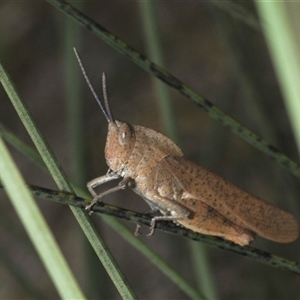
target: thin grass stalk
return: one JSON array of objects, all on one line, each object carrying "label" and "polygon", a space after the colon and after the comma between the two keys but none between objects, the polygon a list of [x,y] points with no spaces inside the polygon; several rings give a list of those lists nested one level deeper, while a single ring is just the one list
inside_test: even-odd
[{"label": "thin grass stalk", "polygon": [[[83,100],[84,98],[82,92],[82,76],[74,55],[73,48],[75,45],[80,48],[82,44],[81,28],[79,28],[70,19],[64,19],[64,28],[63,35],[61,38],[62,42],[63,62],[62,64],[64,68],[64,82],[67,113],[67,126],[70,148],[70,159],[73,170],[73,173],[75,177],[73,180],[79,185],[84,186],[87,181],[86,168],[85,153],[84,124],[85,120],[83,112],[84,105]],[[82,8],[83,3],[82,1],[78,8]]]},{"label": "thin grass stalk", "polygon": [[[69,159],[72,170],[73,181],[82,188],[86,186],[87,179],[86,164],[86,144],[84,130],[85,116],[85,112],[83,100],[84,100],[82,85],[82,75],[78,66],[73,50],[74,45],[80,49],[83,45],[82,41],[83,37],[81,28],[76,25],[72,20],[61,17],[57,25],[63,28],[61,39],[61,46],[63,59],[62,64],[64,71],[64,87],[66,104],[68,147],[70,150]],[[85,282],[90,298],[110,298],[109,289],[103,288],[108,285],[109,278],[107,277],[103,268],[100,268],[93,250],[90,246],[87,240],[83,237],[82,241],[84,249]],[[75,6],[79,9],[83,9],[85,2],[78,2]],[[101,290],[101,296],[99,293]]]},{"label": "thin grass stalk", "polygon": [[[289,260],[283,257],[278,256],[268,252],[248,246],[241,246],[225,240],[221,238],[212,236],[204,235],[197,233],[182,227],[178,227],[176,224],[166,221],[161,221],[156,224],[156,230],[160,230],[160,231],[196,241],[202,242],[208,245],[237,254],[272,267],[292,272],[300,275],[300,264],[294,261]],[[101,203],[96,205],[92,208],[94,212],[117,217],[121,219],[127,220],[140,225],[150,226],[151,218],[149,215],[140,213],[117,207],[107,204]],[[83,208],[91,200],[78,197],[73,194],[47,189],[30,185],[30,189],[34,195],[41,198],[59,203]],[[116,219],[108,218],[114,220]]]}]

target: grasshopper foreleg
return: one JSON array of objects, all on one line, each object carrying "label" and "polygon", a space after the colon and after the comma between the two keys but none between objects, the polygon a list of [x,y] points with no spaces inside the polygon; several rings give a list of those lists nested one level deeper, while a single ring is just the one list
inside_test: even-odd
[{"label": "grasshopper foreleg", "polygon": [[133,179],[129,177],[126,177],[121,180],[117,186],[107,190],[99,194],[96,193],[94,189],[98,186],[110,181],[113,180],[120,178],[120,176],[116,174],[112,173],[107,173],[109,174],[94,179],[87,184],[88,189],[92,195],[93,199],[90,204],[85,207],[85,210],[90,211],[90,215],[92,213],[92,209],[95,204],[101,201],[102,198],[107,195],[111,193],[113,193],[117,191],[122,190],[133,185]]}]

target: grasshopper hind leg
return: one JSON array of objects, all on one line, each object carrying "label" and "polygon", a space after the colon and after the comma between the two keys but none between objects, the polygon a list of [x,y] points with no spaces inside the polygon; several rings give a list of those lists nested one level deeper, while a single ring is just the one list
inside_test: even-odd
[{"label": "grasshopper hind leg", "polygon": [[[144,199],[150,207],[151,209],[144,212],[142,213],[146,215],[152,216],[158,213],[159,212],[159,208],[158,207],[154,205],[145,198],[143,197]],[[142,227],[142,225],[141,224],[137,224],[134,233],[135,236],[140,236],[141,234],[140,230]]]},{"label": "grasshopper hind leg", "polygon": [[175,221],[185,219],[189,217],[191,213],[191,211],[177,202],[161,196],[157,194],[153,195],[152,196],[151,201],[143,196],[144,199],[148,204],[151,208],[151,212],[146,213],[152,215],[160,211],[163,215],[158,216],[154,216],[151,220],[150,227],[150,231],[147,235],[148,237],[153,235],[154,234],[156,222],[159,221],[163,220],[177,222]]}]

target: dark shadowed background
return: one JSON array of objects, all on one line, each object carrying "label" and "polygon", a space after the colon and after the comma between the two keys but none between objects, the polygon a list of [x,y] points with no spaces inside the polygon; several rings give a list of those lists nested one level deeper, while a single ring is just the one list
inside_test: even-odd
[{"label": "dark shadowed background", "polygon": [[[47,2],[10,2],[0,3],[0,57],[21,96],[30,109],[38,125],[70,179],[84,187],[87,181],[106,173],[107,169],[103,152],[106,138],[107,123],[81,76],[76,75],[79,69],[72,48],[76,46],[97,92],[101,95],[101,75],[104,70],[107,75],[110,102],[115,117],[168,134],[159,106],[153,78],[122,55],[66,17]],[[166,2],[155,2],[154,6],[160,44],[166,69],[193,89],[278,148],[294,160],[299,161],[289,122],[262,32],[246,24],[208,2]],[[213,171],[246,190],[292,213],[299,218],[299,185],[294,177],[270,159],[214,120],[192,102],[168,87],[174,112],[179,143],[186,157]],[[58,295],[5,193],[1,189],[0,214],[0,299],[44,298],[55,299]],[[299,277],[215,248],[205,247],[219,299],[299,299]],[[78,281],[89,299],[120,299],[119,295],[91,249],[68,207],[37,198],[38,203]],[[130,245],[101,221],[101,216],[93,214],[92,218],[127,278],[140,299],[188,299],[186,295]],[[148,57],[149,52],[140,4],[136,2],[92,2],[80,3],[81,10],[108,30]],[[191,283],[197,287],[195,265],[189,241],[157,231],[152,238],[140,237]],[[11,152],[27,183],[57,189],[51,177],[10,146]],[[31,146],[31,141],[2,87],[0,93],[0,122]],[[299,262],[299,240],[291,244],[278,244],[257,238],[252,246]],[[106,198],[106,202],[141,212],[148,209],[146,203],[131,191],[122,191]],[[242,3],[251,15],[256,16],[253,3]],[[35,291],[24,282],[22,275],[30,282]],[[136,225],[124,222],[133,232]]]}]

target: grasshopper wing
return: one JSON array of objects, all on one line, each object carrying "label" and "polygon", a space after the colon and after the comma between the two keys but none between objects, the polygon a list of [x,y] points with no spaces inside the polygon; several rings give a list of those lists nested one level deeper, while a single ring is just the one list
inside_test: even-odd
[{"label": "grasshopper wing", "polygon": [[[182,157],[167,156],[164,160],[164,165],[171,173],[183,190],[182,199],[196,199],[206,204],[230,222],[238,226],[249,230],[267,239],[278,242],[285,243],[294,241],[298,236],[299,226],[297,221],[294,216],[246,192],[225,180],[219,176],[192,162]],[[197,213],[197,206],[193,209]]]}]

